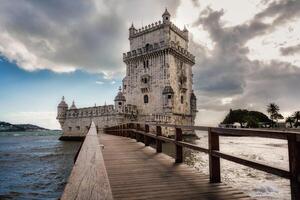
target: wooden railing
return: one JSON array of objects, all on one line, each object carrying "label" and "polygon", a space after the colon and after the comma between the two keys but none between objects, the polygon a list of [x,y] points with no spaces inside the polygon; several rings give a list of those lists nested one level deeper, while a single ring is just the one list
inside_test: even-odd
[{"label": "wooden railing", "polygon": [[113,199],[111,189],[102,154],[102,150],[99,141],[95,124],[92,121],[92,123],[81,147],[69,178],[62,195],[60,200],[85,200],[104,199],[109,200]]},{"label": "wooden railing", "polygon": [[[138,141],[144,142],[147,147],[149,144],[149,138],[155,139],[156,143],[156,150],[158,153],[162,152],[162,142],[174,143],[175,147],[175,162],[179,163],[183,162],[183,147],[206,153],[209,155],[209,175],[211,184],[221,182],[220,158],[227,160],[249,167],[276,175],[290,180],[291,192],[291,200],[300,200],[300,133],[298,132],[277,131],[271,130],[247,129],[235,129],[211,127],[199,126],[185,126],[166,124],[146,123],[129,123],[107,128],[105,129],[105,133],[134,138]],[[287,140],[288,144],[289,164],[289,170],[279,168],[255,161],[248,160],[243,158],[227,154],[220,151],[219,136],[238,136],[257,137],[279,139]],[[204,148],[193,144],[182,141],[182,132],[185,130],[193,130],[208,131],[208,148]],[[175,139],[162,136],[162,127],[167,127],[175,129]],[[156,131],[150,132],[150,126],[154,126]]]}]

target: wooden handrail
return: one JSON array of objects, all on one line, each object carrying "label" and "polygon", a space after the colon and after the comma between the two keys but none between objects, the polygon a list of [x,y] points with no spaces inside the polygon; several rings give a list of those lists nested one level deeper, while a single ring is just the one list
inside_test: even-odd
[{"label": "wooden handrail", "polygon": [[83,143],[69,178],[62,195],[60,200],[84,200],[101,199],[112,200],[113,198],[110,185],[105,166],[104,161],[102,154],[102,150],[100,145],[95,124],[92,121],[92,123]]},{"label": "wooden handrail", "polygon": [[[143,142],[147,145],[149,145],[149,138],[155,139],[157,153],[162,152],[161,145],[161,141],[175,144],[175,162],[179,163],[183,161],[182,147],[187,148],[206,153],[209,155],[209,162],[210,182],[214,183],[221,182],[220,158],[240,164],[249,167],[276,175],[290,180],[292,200],[300,199],[300,133],[293,131],[262,130],[260,129],[239,129],[199,126],[186,126],[170,124],[149,123],[141,122],[125,124],[120,126],[116,126],[105,129],[105,132],[117,135],[130,137],[138,140],[136,141],[141,141],[139,135],[143,136]],[[287,170],[271,166],[261,163],[220,152],[219,143],[219,136],[239,136],[256,137],[280,139],[287,140],[288,142],[289,161],[290,171]],[[181,141],[183,130],[199,130],[208,132],[208,148],[204,148],[193,144]],[[161,127],[175,128],[175,140],[161,135]],[[156,126],[156,134],[149,132],[149,126]],[[145,129],[141,131],[141,127],[145,127]]]}]

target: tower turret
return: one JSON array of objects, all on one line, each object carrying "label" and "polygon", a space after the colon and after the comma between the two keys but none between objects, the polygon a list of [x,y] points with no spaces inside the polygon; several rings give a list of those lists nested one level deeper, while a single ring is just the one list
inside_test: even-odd
[{"label": "tower turret", "polygon": [[194,91],[192,91],[190,99],[190,103],[191,107],[190,105],[191,111],[191,113],[194,117],[196,115],[197,109],[197,99],[194,93]]},{"label": "tower turret", "polygon": [[57,111],[57,119],[58,119],[61,126],[63,126],[64,123],[66,119],[66,113],[68,109],[68,105],[65,101],[65,99],[63,95],[61,102],[58,104]]},{"label": "tower turret", "polygon": [[123,94],[121,87],[119,87],[119,91],[117,95],[114,100],[115,102],[115,109],[118,113],[122,113],[123,111],[123,109],[125,105],[126,100],[124,95]]},{"label": "tower turret", "polygon": [[165,11],[162,16],[163,20],[164,25],[165,24],[169,24],[170,22],[170,18],[171,16],[166,7]]},{"label": "tower turret", "polygon": [[185,25],[183,31],[183,32],[186,38],[188,39],[188,36],[189,32],[187,28],[186,27]]},{"label": "tower turret", "polygon": [[70,110],[73,109],[77,109],[77,107],[75,105],[74,99],[70,108]]},{"label": "tower turret", "polygon": [[136,30],[133,24],[133,22],[131,26],[129,29],[129,37],[133,36]]},{"label": "tower turret", "polygon": [[173,107],[174,101],[174,92],[171,86],[170,85],[166,85],[168,86],[165,86],[162,93],[163,95],[164,100],[164,104],[163,107],[165,112],[171,112]]}]

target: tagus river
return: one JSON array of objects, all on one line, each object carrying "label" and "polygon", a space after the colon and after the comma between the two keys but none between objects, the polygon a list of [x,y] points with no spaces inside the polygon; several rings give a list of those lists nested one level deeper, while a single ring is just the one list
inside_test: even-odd
[{"label": "tagus river", "polygon": [[67,142],[59,141],[58,139],[61,134],[61,131],[42,131],[40,132],[18,132],[0,133],[0,199],[57,199],[60,197],[73,165],[73,159],[80,145],[80,142]]}]

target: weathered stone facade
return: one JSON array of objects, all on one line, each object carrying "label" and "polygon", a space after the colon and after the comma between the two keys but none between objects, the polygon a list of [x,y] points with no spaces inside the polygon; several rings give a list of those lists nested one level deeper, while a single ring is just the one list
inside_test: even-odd
[{"label": "weathered stone facade", "polygon": [[179,30],[170,20],[171,16],[166,9],[162,16],[163,20],[141,28],[137,29],[132,25],[129,30],[130,51],[123,54],[123,60],[126,65],[126,75],[123,81],[123,91],[119,92],[115,100],[115,106],[111,105],[78,109],[72,105],[69,109],[63,100],[58,107],[58,119],[65,135],[84,135],[92,119],[98,128],[132,120],[157,122],[187,125],[194,125],[195,116],[197,111],[196,106],[196,98],[192,90],[193,80],[192,67],[195,62],[195,58],[188,50],[188,46],[189,38],[187,29]]}]

